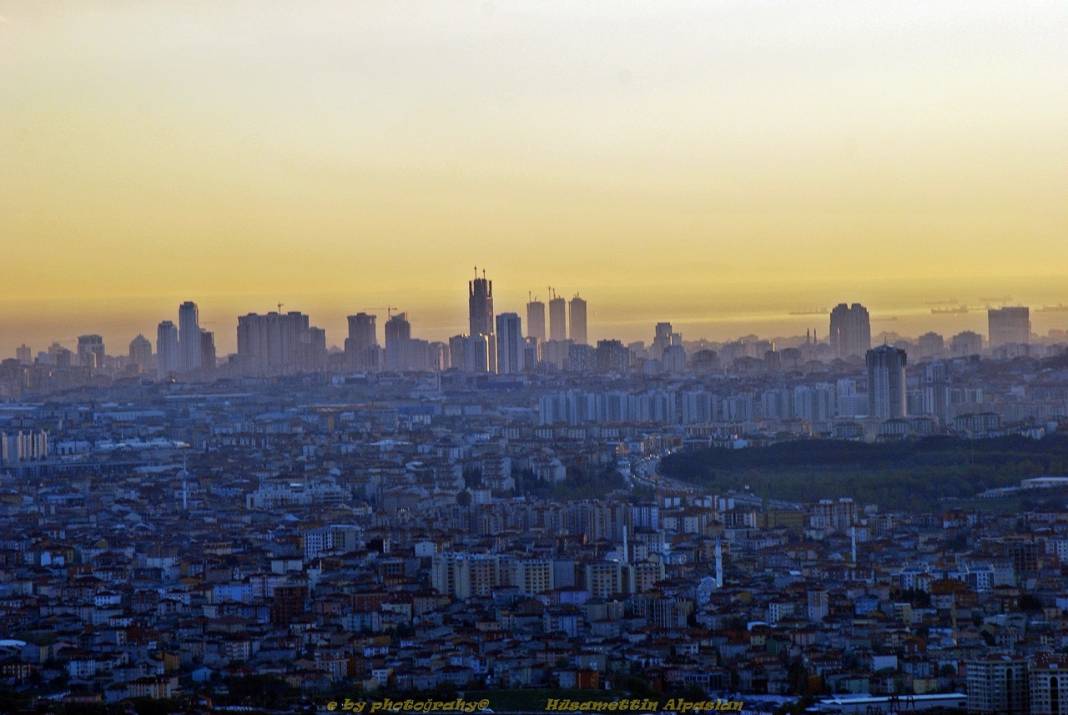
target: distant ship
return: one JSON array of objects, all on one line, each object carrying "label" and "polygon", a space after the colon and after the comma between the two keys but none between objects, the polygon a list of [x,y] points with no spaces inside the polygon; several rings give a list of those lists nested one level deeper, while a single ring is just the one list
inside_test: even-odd
[{"label": "distant ship", "polygon": [[969,307],[962,305],[945,308],[931,308],[931,314],[965,314],[969,312]]},{"label": "distant ship", "polygon": [[1068,305],[1060,304],[1060,303],[1056,305],[1044,306],[1037,309],[1037,312],[1068,312]]},{"label": "distant ship", "polygon": [[937,300],[932,300],[926,301],[926,305],[933,306],[951,305],[955,305],[959,304],[959,300],[955,299]]},{"label": "distant ship", "polygon": [[806,309],[791,311],[790,310],[789,315],[794,316],[821,315],[825,315],[829,313],[828,308],[814,308],[812,309]]}]

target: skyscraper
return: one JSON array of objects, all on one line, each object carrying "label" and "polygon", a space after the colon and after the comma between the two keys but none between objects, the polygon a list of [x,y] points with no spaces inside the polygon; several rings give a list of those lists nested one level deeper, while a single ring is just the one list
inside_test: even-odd
[{"label": "skyscraper", "polygon": [[487,280],[483,270],[483,275],[480,279],[476,274],[475,280],[469,281],[469,331],[471,335],[483,334],[490,335],[494,332],[493,320],[494,322],[493,305],[492,282]]},{"label": "skyscraper", "polygon": [[179,339],[178,330],[172,321],[167,320],[158,323],[156,347],[157,353],[157,372],[160,377],[165,377],[178,371]]},{"label": "skyscraper", "polygon": [[77,350],[78,363],[84,367],[99,368],[103,367],[105,355],[105,348],[102,336],[95,335],[83,335],[78,337]]},{"label": "skyscraper", "polygon": [[587,337],[587,302],[576,294],[569,302],[570,339],[576,344],[585,346],[588,342]]},{"label": "skyscraper", "polygon": [[128,357],[131,364],[136,366],[138,371],[142,372],[147,369],[151,362],[152,352],[152,343],[144,336],[141,333],[130,342],[129,346]]},{"label": "skyscraper", "polygon": [[360,312],[355,315],[348,316],[348,336],[345,342],[345,352],[348,357],[349,364],[353,369],[362,370],[370,370],[378,367],[378,348],[376,322],[377,319],[375,315]]},{"label": "skyscraper", "polygon": [[179,306],[178,320],[179,338],[179,362],[178,369],[183,372],[193,371],[199,369],[202,363],[201,334],[199,323],[198,307],[193,301],[186,301]]},{"label": "skyscraper", "polygon": [[868,311],[863,305],[856,303],[849,305],[841,303],[832,310],[830,317],[829,342],[836,357],[843,358],[864,356],[871,346],[871,338],[870,317]]},{"label": "skyscraper", "polygon": [[670,322],[660,322],[655,325],[654,338],[652,344],[652,349],[653,357],[657,359],[661,359],[665,349],[672,344],[673,328]]},{"label": "skyscraper", "polygon": [[567,335],[566,312],[567,308],[566,301],[563,297],[558,296],[553,293],[548,305],[549,309],[549,330],[550,340],[557,341],[563,341],[567,339]]},{"label": "skyscraper", "polygon": [[411,327],[405,313],[399,313],[389,318],[384,326],[385,342],[385,366],[387,370],[400,371],[409,369],[408,355],[411,338]]},{"label": "skyscraper", "polygon": [[520,316],[515,313],[504,313],[496,316],[497,360],[497,372],[503,374],[515,374],[523,371],[524,363],[524,343],[522,333]]},{"label": "skyscraper", "polygon": [[869,416],[880,419],[889,419],[906,417],[907,411],[906,352],[900,349],[884,345],[867,351],[866,358],[868,377],[868,390]]},{"label": "skyscraper", "polygon": [[528,337],[536,338],[539,343],[546,341],[546,320],[545,303],[536,299],[532,299],[527,305],[527,333]]},{"label": "skyscraper", "polygon": [[988,310],[988,321],[989,343],[992,349],[1005,345],[1014,344],[1026,344],[1030,342],[1031,326],[1029,315],[1029,308],[1025,306],[1017,306],[1013,307],[992,308]]}]

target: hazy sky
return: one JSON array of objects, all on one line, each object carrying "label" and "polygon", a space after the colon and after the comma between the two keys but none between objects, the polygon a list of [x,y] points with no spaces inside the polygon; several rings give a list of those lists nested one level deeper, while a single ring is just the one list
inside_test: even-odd
[{"label": "hazy sky", "polygon": [[[592,336],[650,337],[655,318],[673,319],[713,338],[759,329],[787,310],[858,299],[888,313],[947,298],[974,304],[992,292],[1036,303],[1068,301],[1068,2],[985,1],[545,0],[465,2],[253,1],[0,0],[0,355],[25,338],[36,347],[83,332],[102,332],[115,353],[139,330],[148,333],[184,299],[197,300],[223,351],[232,348],[236,312],[269,309],[276,301],[310,313],[339,344],[344,313],[394,304],[411,312],[416,334],[439,339],[465,327],[465,282],[476,263],[495,279],[497,310],[519,310],[529,291],[580,292],[590,300]],[[1051,326],[1068,327],[1068,313],[1047,314]]]}]

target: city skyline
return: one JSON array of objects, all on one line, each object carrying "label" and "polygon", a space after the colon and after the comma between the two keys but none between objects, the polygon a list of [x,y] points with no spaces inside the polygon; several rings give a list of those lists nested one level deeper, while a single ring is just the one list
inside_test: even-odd
[{"label": "city skyline", "polygon": [[1068,712],[1068,32],[1068,3],[1048,0],[873,0],[417,1],[105,0],[0,0],[0,656],[0,712],[38,715],[242,712],[437,715],[633,713],[1061,715]]},{"label": "city skyline", "polygon": [[[885,307],[839,294],[805,304],[783,300],[778,306],[748,312],[710,309],[706,317],[695,315],[699,308],[680,306],[662,313],[651,307],[636,311],[634,315],[620,314],[619,306],[604,307],[596,296],[589,316],[589,345],[605,339],[652,342],[654,323],[668,320],[690,341],[726,342],[750,335],[773,340],[805,336],[810,330],[820,342],[829,341],[831,308],[838,302],[860,303],[871,312],[871,341],[885,332],[914,340],[930,330],[948,338],[959,332],[972,331],[988,336],[988,308],[1030,304],[1031,331],[1042,338],[1051,330],[1068,330],[1068,305],[1021,300],[1010,294],[968,297],[972,293],[997,293],[996,289],[978,290],[973,287],[970,292],[917,291],[912,305],[904,308]],[[371,298],[344,306],[314,307],[318,301],[310,300],[304,303],[270,302],[263,298],[240,302],[240,313],[227,314],[228,299],[203,300],[186,295],[148,316],[117,321],[104,312],[95,315],[84,309],[78,313],[78,321],[63,332],[44,321],[43,325],[12,324],[0,332],[0,354],[13,355],[18,347],[27,343],[36,353],[55,343],[76,351],[79,335],[100,334],[108,346],[125,345],[139,333],[150,338],[155,346],[158,322],[169,318],[177,328],[180,304],[190,300],[207,319],[198,322],[212,336],[220,356],[236,352],[238,315],[296,310],[311,316],[325,331],[328,348],[345,349],[349,318],[359,312],[379,317],[379,341],[388,310],[405,313],[412,326],[412,334],[427,340],[442,341],[470,330],[470,305],[454,286],[447,298],[425,312],[409,309],[396,299]],[[494,278],[506,297],[488,306],[495,316],[508,311],[520,314],[526,327],[530,299],[545,304],[546,334],[551,328],[550,294],[528,291],[526,297],[519,297],[520,290]],[[560,339],[570,337],[570,321],[565,318]],[[553,290],[562,302],[566,317],[570,298]],[[941,296],[937,299],[920,300],[920,295]],[[569,295],[587,294],[575,288]],[[965,314],[958,311],[961,305],[969,308]]]},{"label": "city skyline", "polygon": [[[596,301],[596,322],[741,320],[775,306],[783,313],[851,298],[883,311],[934,300],[1007,293],[1030,305],[1066,303],[1068,156],[1068,100],[1062,81],[1068,47],[1054,30],[1068,22],[1064,6],[1034,4],[1013,13],[997,2],[827,4],[806,7],[680,2],[604,10],[561,3],[353,8],[329,0],[300,9],[235,2],[178,7],[90,1],[60,11],[31,3],[0,3],[0,88],[6,101],[0,225],[8,271],[0,291],[0,338],[7,353],[11,334],[39,342],[112,328],[81,322],[86,313],[143,333],[163,308],[191,297],[204,307],[206,324],[284,301],[318,317],[333,337],[353,310],[402,303],[417,325],[440,326],[443,339],[459,313],[449,286],[468,279],[471,258],[494,269],[498,302],[520,312],[528,290],[542,296],[549,281],[566,298],[580,290]],[[41,336],[29,336],[26,323],[51,323]]]}]

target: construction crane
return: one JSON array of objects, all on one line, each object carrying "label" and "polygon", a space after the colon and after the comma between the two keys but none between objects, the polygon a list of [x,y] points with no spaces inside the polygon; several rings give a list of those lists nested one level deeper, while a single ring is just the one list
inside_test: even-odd
[{"label": "construction crane", "polygon": [[392,311],[399,309],[395,306],[387,306],[381,307],[376,307],[364,308],[365,311],[372,311],[387,310],[387,319],[392,317]]}]

